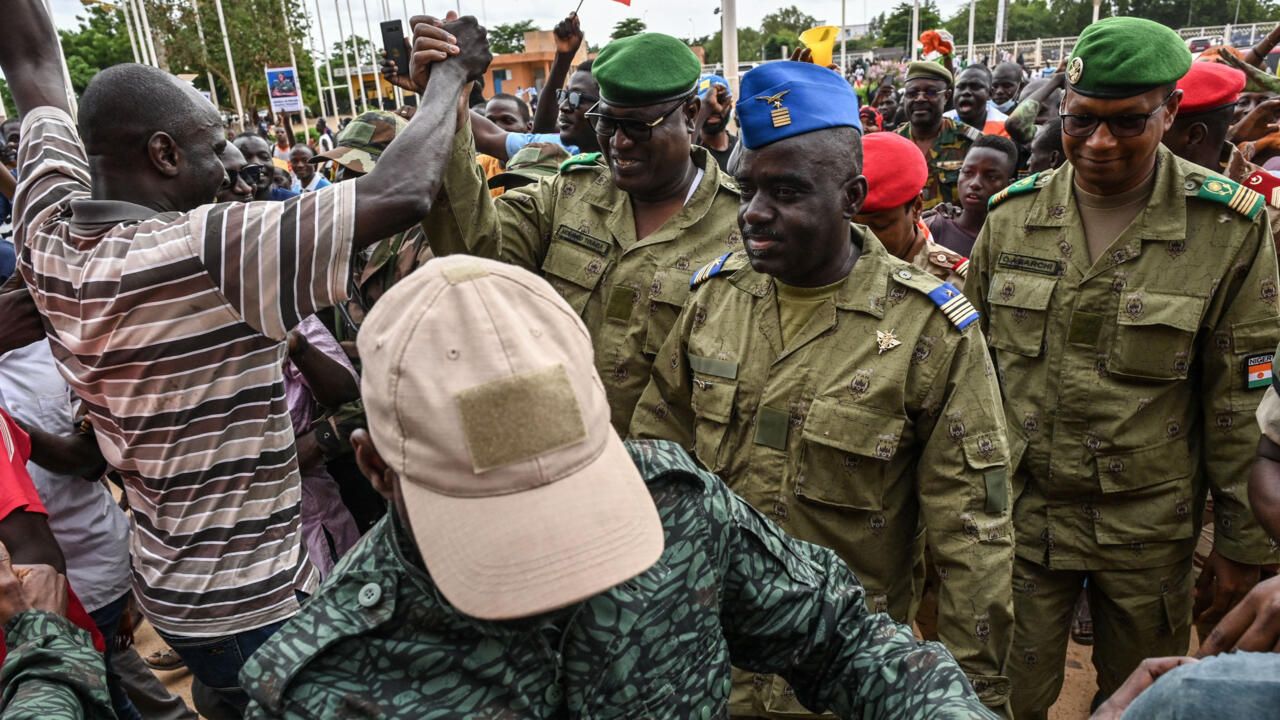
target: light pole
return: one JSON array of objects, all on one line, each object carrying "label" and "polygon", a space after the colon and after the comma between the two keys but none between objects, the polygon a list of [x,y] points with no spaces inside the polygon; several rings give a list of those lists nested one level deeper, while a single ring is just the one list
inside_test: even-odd
[{"label": "light pole", "polygon": [[224,48],[230,76],[237,114],[237,127],[242,132],[244,128],[244,114],[242,100],[228,35],[221,0],[214,0],[215,6],[223,41]]},{"label": "light pole", "polygon": [[202,22],[199,6],[199,0],[192,0],[200,43],[203,61],[206,66],[206,73],[210,94],[211,103],[218,108],[218,102],[216,90],[210,64],[205,35],[203,31]]},{"label": "light pole", "polygon": [[920,34],[919,23],[919,0],[913,0],[911,19],[911,37],[909,38],[910,48],[910,60],[914,62],[917,58],[918,40]]},{"label": "light pole", "polygon": [[841,67],[843,75],[848,73],[847,58],[847,0],[841,0],[841,26],[840,30],[841,46]]},{"label": "light pole", "polygon": [[1096,23],[1099,19],[1100,11],[1101,0],[1093,0],[1093,5],[1092,22]]},{"label": "light pole", "polygon": [[721,5],[722,27],[722,56],[724,64],[725,78],[729,85],[732,93],[736,98],[739,89],[738,76],[738,49],[736,19],[736,0],[722,0]]},{"label": "light pole", "polygon": [[158,57],[156,52],[146,11],[144,0],[134,0],[136,3],[136,12],[140,16],[143,30],[143,41],[148,49],[151,57],[151,64],[159,68]]},{"label": "light pole", "polygon": [[994,35],[996,59],[998,62],[999,54],[998,44],[1005,42],[1004,31],[1006,8],[1006,0],[997,0],[997,6],[996,25]]}]

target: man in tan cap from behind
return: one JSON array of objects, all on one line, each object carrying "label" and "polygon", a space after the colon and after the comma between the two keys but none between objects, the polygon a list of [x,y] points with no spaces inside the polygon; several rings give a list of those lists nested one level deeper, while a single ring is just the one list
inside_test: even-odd
[{"label": "man in tan cap from behind", "polygon": [[300,614],[249,659],[242,680],[253,699],[249,717],[331,717],[355,711],[378,717],[592,717],[621,710],[675,718],[726,717],[731,665],[785,676],[808,707],[857,718],[990,718],[950,654],[938,643],[919,642],[886,615],[867,613],[862,586],[834,552],[789,538],[668,441],[622,442],[615,432],[586,326],[547,282],[515,266],[462,255],[433,260],[394,286],[369,315],[359,337],[369,429],[352,436],[361,468],[395,508],[350,552]]}]

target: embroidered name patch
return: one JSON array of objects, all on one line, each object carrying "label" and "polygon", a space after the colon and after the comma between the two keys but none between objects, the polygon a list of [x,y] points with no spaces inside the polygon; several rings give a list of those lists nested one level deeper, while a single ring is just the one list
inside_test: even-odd
[{"label": "embroidered name patch", "polygon": [[1047,259],[1010,253],[1001,252],[998,257],[997,264],[999,268],[1018,270],[1057,277],[1060,273],[1060,265],[1057,260]]}]

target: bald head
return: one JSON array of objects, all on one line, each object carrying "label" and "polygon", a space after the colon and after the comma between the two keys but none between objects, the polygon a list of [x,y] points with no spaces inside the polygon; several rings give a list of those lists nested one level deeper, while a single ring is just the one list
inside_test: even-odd
[{"label": "bald head", "polygon": [[112,66],[99,72],[89,84],[80,103],[79,128],[87,154],[112,157],[127,160],[140,153],[150,137],[157,132],[167,133],[181,144],[190,141],[194,135],[213,127],[221,127],[221,120],[215,108],[189,84],[168,73],[150,66],[130,63]]}]

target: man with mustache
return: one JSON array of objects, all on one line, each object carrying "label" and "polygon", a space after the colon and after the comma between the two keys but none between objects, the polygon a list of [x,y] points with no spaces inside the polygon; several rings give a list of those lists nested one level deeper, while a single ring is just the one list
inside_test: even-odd
[{"label": "man with mustache", "polygon": [[[744,499],[796,537],[833,548],[866,585],[868,607],[909,623],[922,584],[912,576],[927,536],[940,576],[940,638],[954,654],[985,705],[999,709],[1009,700],[1005,661],[1012,626],[1010,577],[1013,554],[1008,508],[1007,443],[997,384],[973,311],[958,289],[893,256],[866,227],[850,224],[869,192],[862,165],[857,99],[851,87],[837,73],[806,63],[777,61],[744,75],[738,107],[744,147],[736,175],[742,194],[738,217],[746,250],[725,254],[693,275],[695,290],[659,353],[632,422],[632,436],[678,441]],[[730,707],[736,717],[790,717],[805,711],[779,677],[739,674]]]},{"label": "man with mustache", "polygon": [[[614,428],[625,433],[657,352],[689,292],[689,275],[701,265],[742,245],[734,217],[739,201],[736,187],[706,150],[690,143],[699,104],[696,93],[701,68],[696,56],[681,40],[661,34],[647,33],[612,41],[595,58],[592,73],[599,86],[599,100],[587,115],[603,152],[576,156],[565,163],[557,176],[493,197],[476,167],[468,114],[461,113],[440,203],[422,224],[435,254],[465,253],[512,262],[546,278],[583,319],[592,334],[598,370],[610,398]],[[765,101],[752,97],[744,101],[765,107]]]},{"label": "man with mustache", "polygon": [[970,146],[983,134],[980,130],[944,116],[944,110],[951,93],[952,73],[938,63],[920,61],[911,63],[908,70],[903,101],[908,120],[896,132],[911,139],[925,156],[929,169],[929,176],[922,197],[924,210],[944,202],[952,204],[956,203],[956,187],[961,166]]},{"label": "man with mustache", "polygon": [[1094,624],[1094,659],[1099,687],[1095,705],[1114,693],[1145,657],[1185,654],[1192,620],[1192,558],[1206,494],[1214,499],[1215,542],[1204,572],[1212,574],[1213,610],[1228,610],[1259,578],[1259,565],[1276,562],[1278,554],[1252,513],[1246,486],[1260,433],[1252,416],[1271,378],[1271,360],[1280,336],[1276,260],[1260,194],[1183,160],[1159,144],[1172,125],[1183,97],[1175,85],[1192,63],[1183,39],[1163,25],[1139,18],[1114,16],[1085,28],[1067,65],[1061,114],[1066,166],[1021,180],[992,198],[990,215],[976,242],[965,291],[978,307],[1001,381],[1014,458],[1015,626],[1010,668],[1015,718],[1045,718],[1061,687],[1071,612],[1086,583]]}]

